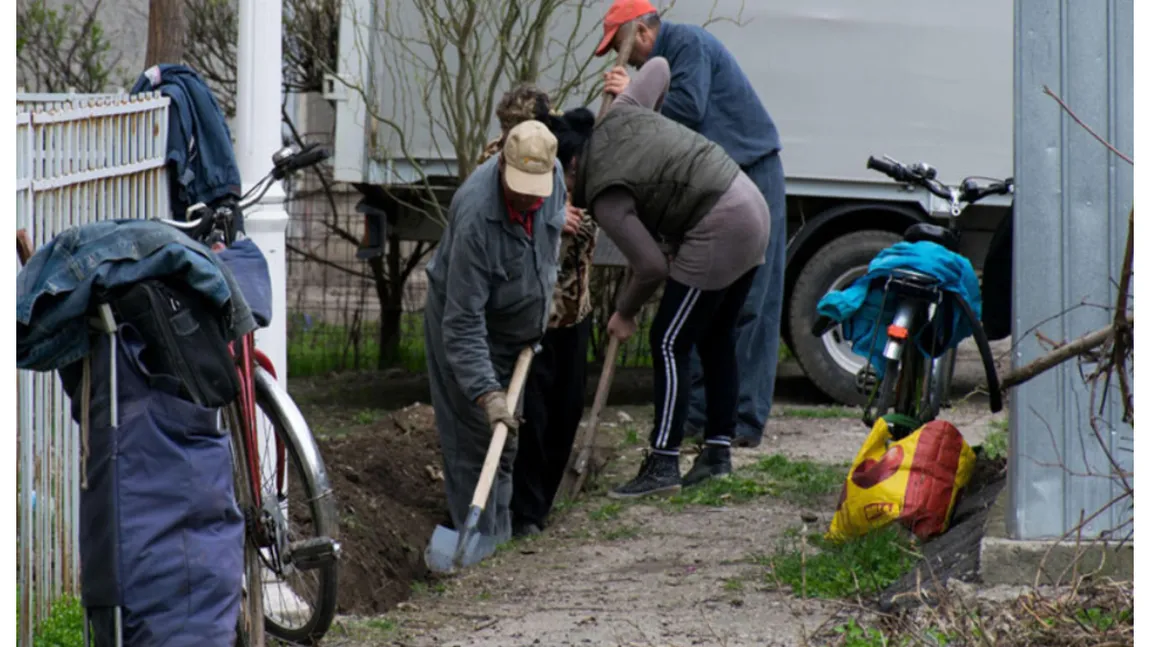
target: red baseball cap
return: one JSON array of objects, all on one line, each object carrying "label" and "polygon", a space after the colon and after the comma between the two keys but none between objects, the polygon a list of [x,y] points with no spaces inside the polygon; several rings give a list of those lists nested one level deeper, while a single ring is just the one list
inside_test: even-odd
[{"label": "red baseball cap", "polygon": [[609,8],[603,20],[604,36],[600,43],[595,51],[595,56],[602,56],[607,53],[618,30],[622,25],[643,16],[658,12],[649,0],[615,0]]}]

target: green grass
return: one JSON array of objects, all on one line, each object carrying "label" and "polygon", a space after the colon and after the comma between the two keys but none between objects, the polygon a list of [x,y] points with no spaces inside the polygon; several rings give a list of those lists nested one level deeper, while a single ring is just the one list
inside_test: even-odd
[{"label": "green grass", "polygon": [[[313,321],[306,314],[294,313],[289,316],[287,357],[289,377],[310,377],[340,371],[374,369],[379,366],[380,348],[378,341],[378,322],[365,322],[356,327],[345,326]],[[416,373],[426,371],[426,359],[423,338],[423,317],[421,313],[404,313],[402,317],[398,358],[394,366]]]},{"label": "green grass", "polygon": [[443,582],[428,583],[420,580],[416,580],[411,583],[410,588],[413,596],[432,595],[441,595],[447,591],[447,584]]},{"label": "green grass", "polygon": [[[83,647],[83,609],[78,598],[70,597],[64,597],[54,603],[50,615],[42,620],[34,632],[34,644],[38,647]],[[17,617],[17,627],[19,627],[19,622]]]},{"label": "green grass", "polygon": [[639,526],[626,525],[609,529],[604,532],[602,536],[606,541],[614,541],[624,539],[629,539],[637,537],[640,532]]},{"label": "green grass", "polygon": [[770,486],[758,479],[733,474],[726,479],[712,479],[667,498],[664,503],[674,508],[681,508],[687,505],[722,506],[747,502],[775,492]]},{"label": "green grass", "polygon": [[1090,607],[1077,610],[1074,618],[1081,624],[1099,633],[1105,633],[1119,625],[1133,623],[1133,609],[1122,609],[1116,613],[1112,610],[1095,607]]},{"label": "green grass", "polygon": [[914,545],[898,527],[892,525],[874,531],[857,539],[839,544],[828,542],[818,533],[806,538],[805,557],[801,538],[797,532],[790,532],[774,554],[758,560],[768,568],[767,581],[789,586],[797,597],[848,598],[858,595],[868,596],[879,593],[909,571],[917,561]]},{"label": "green grass", "polygon": [[[310,377],[351,370],[373,370],[379,366],[380,348],[378,341],[378,321],[361,322],[353,326],[319,322],[306,313],[295,312],[289,315],[288,328],[288,377]],[[422,313],[414,312],[402,314],[398,359],[390,366],[414,373],[426,372],[426,362]],[[636,334],[621,346],[619,352],[619,365],[631,368],[651,368],[652,362],[648,338],[653,317],[648,316],[641,320]],[[784,343],[779,349],[779,362],[789,361],[794,356]],[[588,350],[588,361],[596,362],[593,345]],[[605,342],[597,340],[599,347],[605,347]],[[846,417],[858,414],[850,413]]]},{"label": "green grass", "polygon": [[618,517],[623,508],[623,504],[619,502],[608,502],[589,513],[589,517],[593,520],[600,521],[612,520]]},{"label": "green grass", "polygon": [[634,426],[629,425],[624,428],[624,443],[629,446],[636,446],[646,442],[645,438],[641,437],[638,431]]},{"label": "green grass", "polygon": [[843,636],[843,647],[886,647],[891,644],[881,631],[877,629],[858,624],[852,617],[847,623],[837,626],[834,631]]},{"label": "green grass", "polygon": [[763,496],[782,496],[801,503],[811,503],[820,497],[835,493],[841,489],[847,470],[846,466],[829,465],[806,461],[793,461],[782,455],[777,454],[762,458],[754,465],[741,469],[724,479],[713,479],[685,490],[664,500],[664,505],[679,509],[689,505],[720,506],[747,502]]},{"label": "green grass", "polygon": [[735,577],[737,578],[728,578],[723,581],[723,590],[730,592],[741,592],[744,588],[744,583],[742,579]]},{"label": "green grass", "polygon": [[776,454],[761,459],[752,467],[753,471],[767,478],[778,494],[787,496],[802,503],[809,503],[821,496],[832,494],[841,490],[848,471],[848,466],[822,464],[809,461],[793,461],[782,455]]}]

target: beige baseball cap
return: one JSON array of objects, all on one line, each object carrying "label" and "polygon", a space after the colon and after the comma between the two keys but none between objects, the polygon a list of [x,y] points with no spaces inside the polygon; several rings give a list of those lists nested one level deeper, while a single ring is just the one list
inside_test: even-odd
[{"label": "beige baseball cap", "polygon": [[502,155],[505,162],[504,172],[507,186],[517,194],[541,197],[550,197],[554,182],[553,173],[557,150],[557,139],[544,124],[536,120],[527,120],[517,125],[508,132],[502,151]]}]

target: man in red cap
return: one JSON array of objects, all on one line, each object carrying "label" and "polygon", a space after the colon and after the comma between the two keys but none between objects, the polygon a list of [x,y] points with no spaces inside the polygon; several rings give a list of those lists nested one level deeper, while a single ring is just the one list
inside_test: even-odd
[{"label": "man in red cap", "polygon": [[[784,172],[779,154],[781,145],[776,126],[733,56],[715,36],[696,25],[676,24],[661,20],[655,7],[647,0],[614,0],[604,19],[604,35],[596,51],[597,57],[619,49],[623,24],[635,21],[634,40],[628,63],[639,68],[653,56],[667,59],[671,72],[670,86],[661,106],[661,113],[716,142],[733,158],[762,192],[771,212],[770,239],[764,265],[758,272],[744,306],[737,332],[739,387],[737,446],[755,446],[760,443],[771,408],[776,372],[784,288],[786,233]],[[706,407],[697,355],[692,354],[692,390],[687,422],[687,435],[701,436],[704,429]],[[694,471],[700,475],[721,476],[730,472],[729,447],[709,442],[697,459]],[[604,91],[618,96],[630,81],[625,68],[615,67],[607,73]]]}]

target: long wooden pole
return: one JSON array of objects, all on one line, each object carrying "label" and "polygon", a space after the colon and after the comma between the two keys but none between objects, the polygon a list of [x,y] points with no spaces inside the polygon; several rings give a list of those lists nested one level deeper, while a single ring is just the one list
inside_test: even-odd
[{"label": "long wooden pole", "polygon": [[[594,447],[594,443],[602,411],[605,406],[613,379],[619,346],[619,339],[611,335],[605,354],[604,361],[587,425],[577,432],[567,464],[556,495],[556,500],[575,499],[581,491],[589,471],[588,466]],[[632,21],[620,26],[621,44],[617,53],[616,66],[626,66],[633,48],[636,24]],[[609,93],[604,95],[596,121],[601,121],[610,107],[615,97]]]}]

